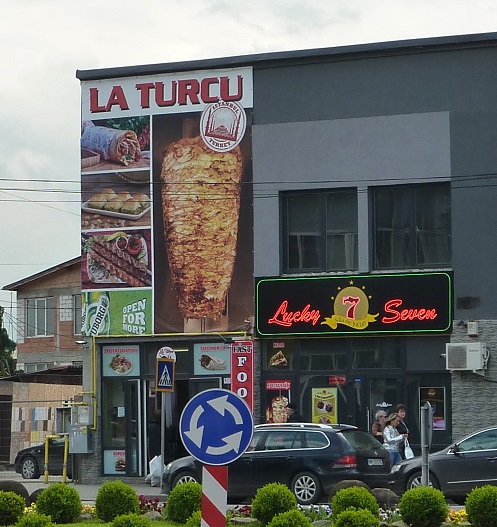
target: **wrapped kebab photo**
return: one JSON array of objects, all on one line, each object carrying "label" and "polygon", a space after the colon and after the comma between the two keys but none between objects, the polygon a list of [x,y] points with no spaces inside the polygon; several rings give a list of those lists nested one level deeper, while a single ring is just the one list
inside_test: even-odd
[{"label": "wrapped kebab photo", "polygon": [[204,369],[211,370],[226,370],[226,365],[225,361],[217,357],[215,357],[208,355],[205,354],[201,355],[199,360],[201,365]]},{"label": "wrapped kebab photo", "polygon": [[242,158],[239,146],[228,152],[216,152],[210,149],[200,137],[182,139],[169,145],[164,152],[161,175],[162,183],[162,208],[167,255],[180,313],[185,319],[218,318],[225,313],[227,296],[232,278],[236,254],[242,171]]},{"label": "wrapped kebab photo", "polygon": [[83,129],[81,139],[81,148],[98,153],[105,161],[112,161],[127,166],[131,163],[137,161],[142,157],[140,145],[137,135],[133,130],[123,130],[102,126],[98,126],[90,121],[83,122]]}]

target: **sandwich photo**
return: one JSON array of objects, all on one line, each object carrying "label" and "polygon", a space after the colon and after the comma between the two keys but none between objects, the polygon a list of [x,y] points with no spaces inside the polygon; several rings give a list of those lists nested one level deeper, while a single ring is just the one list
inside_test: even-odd
[{"label": "sandwich photo", "polygon": [[269,361],[269,365],[273,367],[285,368],[288,367],[288,361],[287,359],[281,350],[278,351],[278,352],[271,356],[270,360]]}]

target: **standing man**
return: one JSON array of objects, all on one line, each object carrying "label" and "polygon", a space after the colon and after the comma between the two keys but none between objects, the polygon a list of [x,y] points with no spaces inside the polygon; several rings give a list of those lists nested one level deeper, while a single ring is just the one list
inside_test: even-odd
[{"label": "standing man", "polygon": [[[396,427],[400,435],[408,436],[409,430],[407,424],[405,420],[406,414],[406,407],[402,404],[398,404],[395,409],[395,413],[399,416],[399,421]],[[399,443],[399,452],[403,460],[406,459],[405,454],[405,442]]]},{"label": "standing man", "polygon": [[301,423],[306,421],[302,415],[297,411],[297,407],[295,403],[289,403],[286,408],[288,419],[287,417],[287,422],[292,422],[296,423],[299,422]]}]

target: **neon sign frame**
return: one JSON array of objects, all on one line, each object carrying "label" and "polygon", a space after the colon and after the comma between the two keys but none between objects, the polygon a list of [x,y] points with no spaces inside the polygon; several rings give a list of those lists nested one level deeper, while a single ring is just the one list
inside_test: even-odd
[{"label": "neon sign frame", "polygon": [[439,333],[451,333],[453,317],[453,273],[445,272],[403,273],[372,275],[327,276],[305,277],[276,277],[256,278],[255,293],[256,314],[255,319],[256,332],[258,336],[296,336],[300,335],[321,336]]}]

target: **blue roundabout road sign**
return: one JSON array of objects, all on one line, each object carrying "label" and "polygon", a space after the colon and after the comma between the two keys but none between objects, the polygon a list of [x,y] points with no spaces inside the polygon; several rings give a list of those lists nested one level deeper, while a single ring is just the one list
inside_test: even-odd
[{"label": "blue roundabout road sign", "polygon": [[180,420],[180,436],[187,451],[194,457],[201,462],[208,465],[223,465],[231,463],[243,454],[251,442],[253,431],[253,418],[249,408],[245,401],[233,392],[222,389],[209,389],[198,394],[189,401],[183,410]]}]

